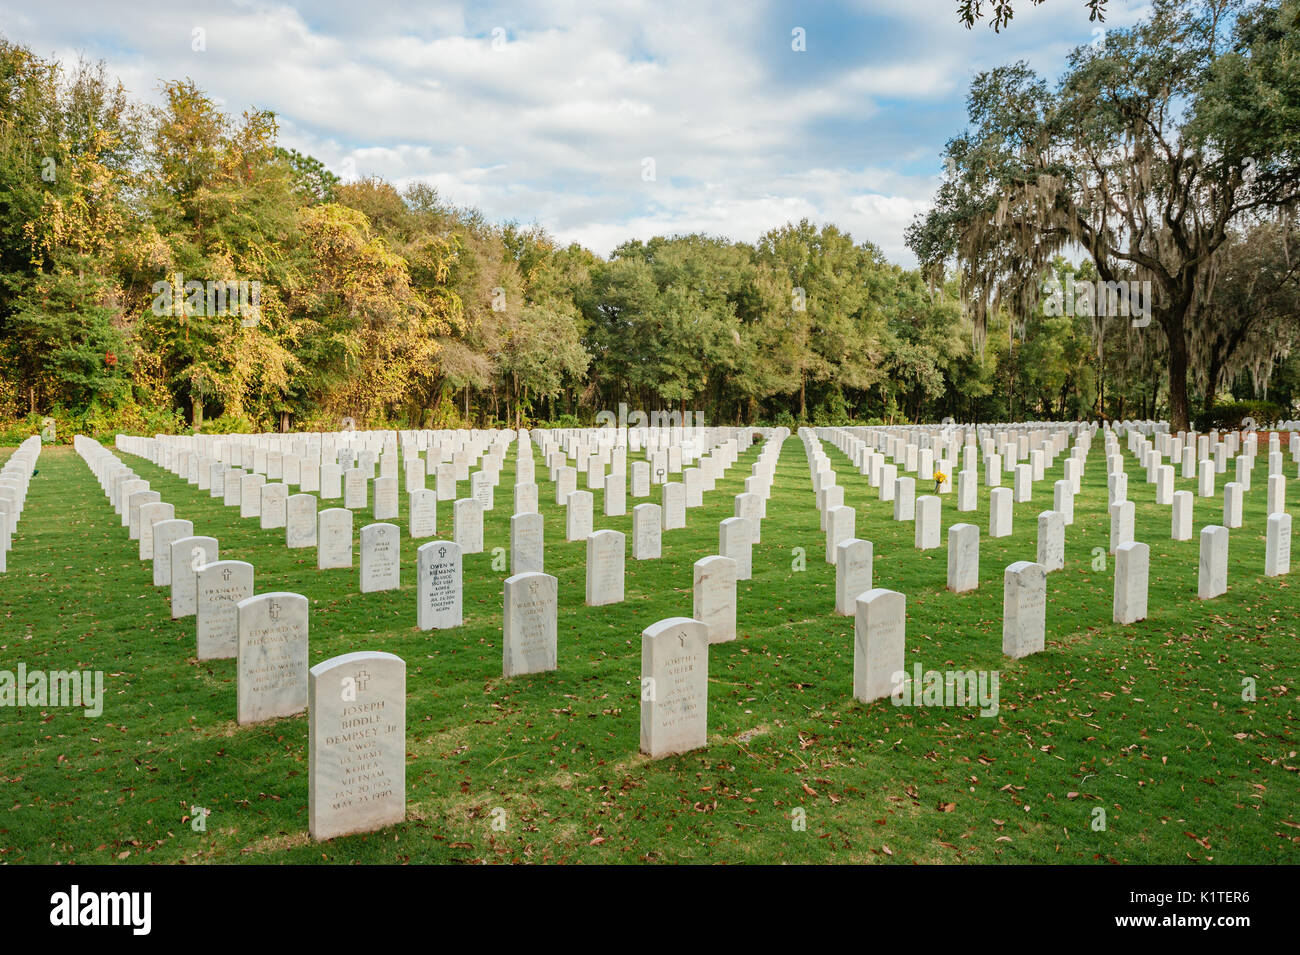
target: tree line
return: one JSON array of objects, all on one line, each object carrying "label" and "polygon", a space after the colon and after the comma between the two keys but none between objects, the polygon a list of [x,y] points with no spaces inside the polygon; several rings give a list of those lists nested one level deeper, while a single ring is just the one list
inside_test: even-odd
[{"label": "tree line", "polygon": [[[1249,10],[1215,47],[1159,68],[1158,57],[1201,40],[1177,5],[1157,3],[1153,22],[1114,42],[1149,119],[1159,95],[1185,102],[1198,83],[1212,87],[1218,106],[1189,110],[1169,143],[1134,135],[1133,103],[1118,100],[1116,64],[1077,50],[1061,89],[1052,92],[1021,65],[978,76],[971,87],[971,129],[948,144],[949,173],[931,211],[908,232],[922,267],[908,270],[831,224],[784,223],[752,243],[699,234],[626,241],[606,257],[557,241],[539,224],[495,223],[418,182],[400,191],[378,177],[343,182],[316,159],[282,147],[274,114],[252,108],[232,117],[189,79],[164,83],[157,106],[138,102],[98,64],[62,65],[0,37],[0,420],[17,433],[45,414],[82,433],[337,428],[346,416],[363,428],[586,424],[623,403],[632,409],[694,411],[710,422],[773,424],[1153,417],[1230,397],[1270,399],[1287,412],[1300,391],[1300,369],[1291,353],[1297,326],[1295,226],[1271,214],[1294,200],[1296,77],[1283,68],[1295,47],[1295,3]],[[1042,290],[1126,278],[1153,280],[1152,322],[1091,313]],[[1251,84],[1272,84],[1266,124],[1240,117]],[[1247,148],[1253,164],[1247,192],[1230,185]],[[1162,202],[1178,211],[1162,226],[1155,208]],[[1156,21],[1179,14],[1182,32]],[[1207,61],[1234,55],[1231,71]]]}]

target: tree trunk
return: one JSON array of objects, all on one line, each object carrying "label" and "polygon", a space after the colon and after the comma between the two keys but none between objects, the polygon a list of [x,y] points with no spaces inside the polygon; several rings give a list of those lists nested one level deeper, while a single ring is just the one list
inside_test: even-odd
[{"label": "tree trunk", "polygon": [[1098,416],[1103,418],[1106,416],[1105,397],[1105,376],[1100,361],[1098,362],[1097,389],[1097,408]]},{"label": "tree trunk", "polygon": [[1166,334],[1169,348],[1169,374],[1170,430],[1175,433],[1190,430],[1187,381],[1188,367],[1188,351],[1184,332],[1185,316],[1182,311],[1171,311],[1162,316],[1161,325]]},{"label": "tree trunk", "polygon": [[1202,402],[1202,410],[1207,416],[1212,412],[1217,388],[1217,383],[1221,370],[1221,364],[1220,350],[1217,343],[1211,347],[1208,369],[1207,389]]},{"label": "tree trunk", "polygon": [[200,431],[203,421],[203,404],[201,398],[194,394],[191,399],[192,401],[192,426],[195,432]]},{"label": "tree trunk", "polygon": [[1015,365],[1016,359],[1014,347],[1014,337],[1008,345],[1008,362],[1010,369],[1008,373],[1009,382],[1008,389],[1008,420],[1016,420],[1015,406],[1016,400],[1016,377]]}]

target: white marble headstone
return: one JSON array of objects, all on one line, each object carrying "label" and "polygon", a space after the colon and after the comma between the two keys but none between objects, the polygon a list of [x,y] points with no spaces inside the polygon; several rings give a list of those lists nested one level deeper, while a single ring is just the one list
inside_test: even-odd
[{"label": "white marble headstone", "polygon": [[558,583],[556,578],[544,573],[525,573],[508,577],[504,583],[503,644],[503,676],[510,677],[553,670],[557,669],[557,609]]},{"label": "white marble headstone", "polygon": [[171,519],[155,523],[153,527],[153,582],[155,586],[169,586],[172,581],[172,544],[179,540],[193,536],[193,521],[178,519]]},{"label": "white marble headstone", "polygon": [[1045,646],[1046,572],[1041,564],[1025,561],[1017,561],[1008,566],[1004,572],[1003,653],[1015,659],[1043,651]]},{"label": "white marble headstone", "polygon": [[752,566],[752,541],[751,537],[752,525],[748,519],[737,517],[723,519],[719,525],[719,553],[734,560],[736,564],[737,580],[749,580],[753,577]]},{"label": "white marble headstone", "polygon": [[957,594],[977,590],[979,580],[979,526],[968,523],[958,523],[950,526],[948,534],[947,577],[947,588]]},{"label": "white marble headstone", "polygon": [[719,555],[714,555],[697,560],[694,565],[694,594],[693,619],[704,622],[708,630],[708,639],[710,644],[730,641],[736,639],[737,595],[737,563],[731,558]]},{"label": "white marble headstone", "polygon": [[461,549],[452,541],[433,541],[420,546],[417,551],[418,595],[417,625],[420,630],[449,629],[461,626],[463,622],[463,570]]},{"label": "white marble headstone", "polygon": [[171,617],[175,619],[196,615],[197,610],[197,571],[205,565],[218,560],[218,543],[215,538],[204,536],[183,537],[172,543],[170,553]]},{"label": "white marble headstone", "polygon": [[593,530],[593,494],[586,490],[577,490],[569,494],[566,503],[565,517],[566,523],[566,541],[585,541]]},{"label": "white marble headstone", "polygon": [[277,529],[286,527],[287,520],[288,486],[282,482],[263,484],[260,489],[260,504],[259,509],[260,525],[261,529]]},{"label": "white marble headstone", "polygon": [[633,506],[633,532],[632,555],[635,560],[657,559],[661,557],[662,538],[661,517],[661,509],[658,504],[644,503]]},{"label": "white marble headstone", "polygon": [[198,568],[196,584],[196,616],[197,658],[201,660],[231,658],[237,656],[239,642],[238,603],[254,594],[254,569],[252,564],[235,560],[219,560]]},{"label": "white marble headstone", "polygon": [[936,549],[941,545],[940,524],[941,498],[935,495],[923,495],[915,500],[914,519],[915,523],[914,534],[914,546],[920,550]]},{"label": "white marble headstone", "polygon": [[352,511],[345,508],[328,508],[318,513],[318,528],[317,539],[318,561],[317,566],[320,570],[352,567],[353,551],[353,518]]},{"label": "white marble headstone", "polygon": [[1267,516],[1265,576],[1281,576],[1289,573],[1291,541],[1292,517],[1288,512],[1283,511]]},{"label": "white marble headstone", "polygon": [[437,496],[435,490],[418,488],[409,492],[409,536],[414,539],[421,539],[435,536],[437,532]]},{"label": "white marble headstone", "polygon": [[838,542],[836,549],[836,614],[850,617],[856,613],[857,598],[872,588],[873,556],[873,545],[870,541],[854,538]]},{"label": "white marble headstone", "polygon": [[590,534],[587,538],[586,559],[586,605],[599,606],[622,602],[624,597],[625,534],[609,529],[603,529]]},{"label": "white marble headstone", "polygon": [[1113,602],[1113,622],[1124,625],[1146,619],[1148,607],[1148,584],[1150,561],[1149,545],[1141,542],[1131,541],[1119,545],[1116,551]]},{"label": "white marble headstone", "polygon": [[901,593],[879,587],[858,595],[855,606],[855,634],[853,664],[853,695],[858,701],[867,702],[891,696],[897,681],[897,675],[905,669],[906,597]]},{"label": "white marble headstone", "polygon": [[394,524],[381,522],[363,526],[360,533],[360,593],[366,593],[400,589],[401,541],[400,528]]},{"label": "white marble headstone", "polygon": [[1227,590],[1227,575],[1229,534],[1227,528],[1215,525],[1209,525],[1201,529],[1198,577],[1198,598],[1203,599],[1212,599],[1221,595]]},{"label": "white marble headstone", "polygon": [[301,493],[288,496],[286,507],[286,547],[290,549],[310,548],[316,546],[317,538],[317,512],[318,500],[315,494]]},{"label": "white marble headstone", "polygon": [[511,573],[544,572],[544,520],[541,514],[533,511],[514,514],[511,519]]},{"label": "white marble headstone", "polygon": [[373,831],[405,820],[406,712],[405,661],[386,652],[364,651],[335,656],[311,668],[308,675],[309,743],[309,833],[314,840],[321,841],[348,834]]},{"label": "white marble headstone", "polygon": [[238,663],[237,668],[238,722],[242,725],[293,715],[303,711],[308,703],[308,599],[303,595],[286,592],[272,592],[246,598],[237,604]]},{"label": "white marble headstone", "polygon": [[1053,510],[1041,512],[1038,517],[1037,563],[1044,567],[1045,573],[1064,569],[1065,547],[1065,526],[1064,513]]},{"label": "white marble headstone", "polygon": [[482,553],[484,549],[483,515],[480,503],[472,497],[456,500],[453,506],[453,537],[461,549],[463,554],[471,554]]},{"label": "white marble headstone", "polygon": [[701,621],[680,616],[657,621],[642,632],[640,739],[641,752],[656,759],[705,747],[707,742],[708,682],[708,627]]}]

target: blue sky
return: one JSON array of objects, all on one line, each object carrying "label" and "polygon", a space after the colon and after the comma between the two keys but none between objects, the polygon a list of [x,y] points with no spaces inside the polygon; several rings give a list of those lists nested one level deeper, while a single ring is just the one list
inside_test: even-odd
[{"label": "blue sky", "polygon": [[[315,155],[346,179],[377,174],[399,185],[427,180],[452,202],[477,206],[492,220],[540,224],[562,241],[578,241],[603,255],[624,239],[699,231],[750,241],[789,220],[829,221],[880,247],[892,261],[913,265],[902,231],[939,185],[942,145],[964,127],[966,87],[976,71],[1021,59],[1054,78],[1072,47],[1097,39],[1082,0],[1048,0],[1036,9],[1027,1],[1001,35],[982,24],[969,32],[956,22],[956,0],[865,0],[861,2],[708,4],[701,2],[391,3],[380,0],[324,0],[310,3],[53,0],[0,0],[0,33],[46,57],[100,60],[140,99],[155,102],[162,81],[189,76],[233,114],[250,107],[272,108],[280,119],[282,144]],[[1110,0],[1107,28],[1131,25],[1145,9],[1137,0]],[[794,29],[803,29],[805,51],[791,48]]]}]

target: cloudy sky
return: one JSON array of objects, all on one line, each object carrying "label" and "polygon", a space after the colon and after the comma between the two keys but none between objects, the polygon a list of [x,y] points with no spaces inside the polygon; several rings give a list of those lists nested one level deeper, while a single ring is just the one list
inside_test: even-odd
[{"label": "cloudy sky", "polygon": [[[1022,58],[1054,77],[1071,47],[1095,40],[1083,0],[1049,0],[1037,9],[1024,0],[1010,28],[999,35],[983,24],[968,32],[956,20],[956,0],[870,0],[818,3],[549,0],[531,3],[390,2],[382,0],[300,2],[148,0],[0,0],[0,34],[67,63],[101,59],[138,98],[156,102],[161,82],[189,76],[233,114],[254,106],[277,112],[283,144],[314,155],[346,180],[375,174],[400,185],[425,179],[451,202],[478,206],[491,220],[539,223],[562,241],[578,241],[602,255],[627,238],[700,231],[748,241],[789,220],[829,221],[880,246],[893,261],[913,265],[902,232],[939,183],[941,147],[964,125],[966,88],[975,71]],[[1140,0],[1110,0],[1107,27],[1127,25],[1142,14]]]}]

